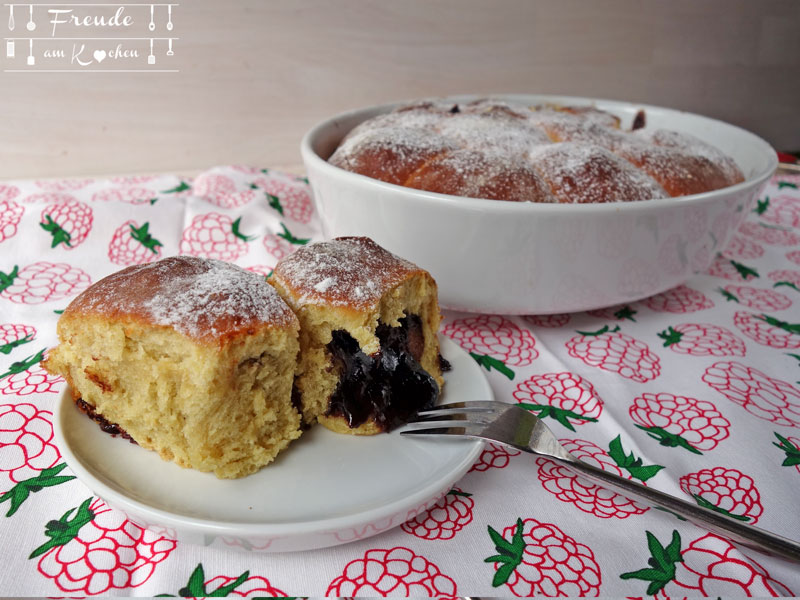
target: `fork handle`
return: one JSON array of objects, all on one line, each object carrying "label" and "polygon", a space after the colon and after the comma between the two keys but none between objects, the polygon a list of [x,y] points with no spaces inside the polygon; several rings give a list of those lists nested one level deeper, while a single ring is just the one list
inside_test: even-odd
[{"label": "fork handle", "polygon": [[549,456],[549,458],[567,467],[604,487],[612,490],[634,500],[638,500],[650,505],[662,508],[680,516],[710,532],[752,549],[800,563],[800,544],[792,540],[742,522],[728,516],[686,501],[604,470],[577,459],[567,459]]}]

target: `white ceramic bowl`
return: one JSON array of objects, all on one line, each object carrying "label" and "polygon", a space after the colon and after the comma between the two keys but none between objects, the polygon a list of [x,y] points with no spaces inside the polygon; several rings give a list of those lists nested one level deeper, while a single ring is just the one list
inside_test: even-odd
[{"label": "white ceramic bowl", "polygon": [[[396,104],[376,106],[341,114],[316,125],[303,139],[301,150],[326,238],[349,235],[366,235],[393,252],[430,271],[439,284],[440,304],[452,309],[499,314],[544,314],[593,309],[640,299],[676,286],[708,268],[716,253],[725,246],[777,165],[776,153],[764,140],[738,127],[694,114],[653,106],[586,98],[530,95],[505,95],[492,97],[531,104],[550,103],[595,106],[621,117],[623,127],[629,127],[638,110],[645,109],[647,128],[661,128],[690,133],[732,156],[745,175],[745,182],[717,191],[671,199],[587,205],[517,203],[458,197],[412,189],[383,182],[330,165],[327,160],[347,132],[366,119],[390,111]],[[470,101],[474,96],[450,97],[453,102]]]}]

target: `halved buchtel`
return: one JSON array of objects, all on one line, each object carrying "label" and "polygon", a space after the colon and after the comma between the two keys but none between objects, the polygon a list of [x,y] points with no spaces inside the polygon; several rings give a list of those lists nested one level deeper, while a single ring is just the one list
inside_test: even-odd
[{"label": "halved buchtel", "polygon": [[443,381],[437,333],[441,317],[439,310],[436,283],[428,272],[384,249],[370,239],[362,237],[344,237],[303,247],[280,261],[275,268],[270,281],[298,316],[301,324],[300,343],[301,349],[295,384],[296,399],[301,404],[304,422],[311,425],[316,421],[336,432],[369,435],[386,431],[406,421],[417,411],[433,405],[439,395]]},{"label": "halved buchtel", "polygon": [[294,314],[263,277],[221,261],[179,255],[149,264],[129,267],[100,280],[73,300],[57,323],[60,344],[51,351],[43,366],[50,372],[66,377],[78,406],[106,427],[120,427],[137,443],[182,466],[215,473],[220,479],[246,476],[270,462],[301,433],[299,412],[292,406],[291,393],[298,348],[299,324]]}]

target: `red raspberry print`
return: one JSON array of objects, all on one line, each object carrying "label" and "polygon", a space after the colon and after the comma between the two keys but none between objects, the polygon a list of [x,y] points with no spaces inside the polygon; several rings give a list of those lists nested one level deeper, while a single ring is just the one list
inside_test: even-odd
[{"label": "red raspberry print", "polygon": [[161,258],[161,249],[163,244],[149,233],[149,223],[147,222],[140,226],[133,220],[128,220],[119,227],[114,233],[108,249],[108,257],[111,262],[118,265],[126,266],[149,263]]},{"label": "red raspberry print", "polygon": [[792,270],[777,270],[769,273],[767,277],[775,283],[774,287],[785,286],[800,292],[800,272]]},{"label": "red raspberry print", "polygon": [[471,494],[463,492],[460,488],[454,487],[429,510],[402,524],[402,530],[419,538],[429,540],[445,540],[453,538],[458,532],[471,522],[473,518],[472,513],[474,502],[471,498]]},{"label": "red raspberry print", "polygon": [[0,200],[0,243],[14,236],[17,232],[19,223],[24,212],[24,206],[10,200]]},{"label": "red raspberry print", "polygon": [[749,221],[742,224],[739,228],[739,232],[763,243],[772,245],[791,246],[795,246],[800,244],[800,236],[793,232],[774,226],[761,224],[756,222]]},{"label": "red raspberry print", "polygon": [[495,588],[505,584],[514,596],[521,597],[543,596],[558,597],[578,596],[583,597],[598,596],[602,579],[600,569],[590,548],[566,534],[555,525],[529,518],[524,520],[518,519],[515,525],[505,528],[501,534],[489,526],[489,534],[498,554],[488,558],[485,562],[492,562],[496,571],[492,583]]},{"label": "red raspberry print", "polygon": [[766,210],[761,216],[762,220],[778,225],[792,227],[800,227],[800,201],[795,197],[785,196],[777,196],[769,199]]},{"label": "red raspberry print", "polygon": [[792,592],[783,584],[771,578],[768,572],[758,563],[745,557],[730,542],[712,534],[707,534],[692,541],[686,548],[682,548],[682,541],[676,529],[672,534],[672,540],[666,547],[662,546],[651,532],[646,532],[651,556],[646,567],[637,571],[621,574],[622,579],[639,579],[649,582],[646,593],[660,599],[688,595],[692,597],[740,597],[744,596],[753,597],[793,596]]},{"label": "red raspberry print", "polygon": [[680,324],[658,333],[658,337],[664,340],[664,346],[677,353],[695,356],[744,356],[746,352],[745,343],[723,327],[710,324],[688,324]]},{"label": "red raspberry print", "polygon": [[634,399],[628,413],[637,426],[662,445],[668,447],[681,447],[696,454],[713,449],[722,441],[729,437],[730,423],[711,402],[699,400],[690,397],[678,396],[668,393],[646,393]]},{"label": "red raspberry print", "polygon": [[606,320],[614,320],[621,321],[625,320],[636,321],[635,315],[639,312],[628,305],[619,305],[615,306],[587,311],[587,314],[596,317]]},{"label": "red raspberry print", "polygon": [[180,253],[232,262],[245,255],[249,251],[247,242],[252,240],[252,237],[243,235],[239,230],[240,218],[234,221],[229,216],[217,213],[210,213],[195,216],[188,228],[184,231],[180,246]]},{"label": "red raspberry print", "polygon": [[173,198],[183,198],[193,195],[192,179],[185,177],[178,178],[179,183],[165,190],[163,189],[158,192],[159,195],[168,195]]},{"label": "red raspberry print", "polygon": [[257,191],[249,187],[242,189],[237,189],[237,184],[233,179],[224,175],[208,173],[204,173],[197,176],[193,183],[193,194],[221,208],[236,208],[247,204],[255,200],[258,196]]},{"label": "red raspberry print", "polygon": [[[525,366],[530,365],[538,356],[533,336],[526,330],[520,328],[510,320],[498,315],[481,315],[457,320],[444,327],[443,333],[454,340],[463,348],[467,350],[478,360],[483,357],[500,359],[497,361],[484,361],[482,366],[498,368],[503,372],[502,365]],[[501,361],[501,365],[494,364]]]},{"label": "red raspberry print", "polygon": [[571,338],[566,344],[568,354],[583,361],[587,365],[600,368],[607,371],[616,373],[625,378],[642,383],[653,380],[659,376],[661,371],[660,360],[649,348],[646,344],[621,332],[618,326],[612,330],[606,326],[595,332],[577,332],[581,335]]},{"label": "red raspberry print", "polygon": [[249,570],[236,577],[221,575],[206,580],[203,566],[200,562],[190,576],[187,584],[178,592],[178,597],[196,598],[217,597],[287,597],[284,592],[274,587],[266,578],[259,576],[250,576]]},{"label": "red raspberry print", "polygon": [[784,187],[791,187],[796,190],[800,184],[800,175],[793,175],[781,173],[782,174],[774,175],[770,179],[770,184],[776,186],[780,189]]},{"label": "red raspberry print", "polygon": [[35,182],[38,187],[46,191],[57,192],[72,191],[80,189],[85,187],[94,181],[91,179],[54,179],[52,180],[39,180]]},{"label": "red raspberry print", "polygon": [[561,314],[543,315],[533,315],[525,316],[524,319],[535,326],[550,328],[555,328],[565,326],[570,320],[572,315],[565,313]]},{"label": "red raspberry print", "polygon": [[795,349],[800,348],[800,324],[793,324],[765,314],[759,315],[743,311],[739,311],[734,314],[734,323],[744,335],[762,345],[780,349]]},{"label": "red raspberry print", "polygon": [[396,547],[389,549],[369,549],[362,558],[350,561],[345,567],[343,573],[331,582],[326,592],[327,596],[396,596],[407,597],[416,596],[430,598],[452,598],[457,595],[455,582],[440,571],[438,567],[425,558],[404,547]]},{"label": "red raspberry print", "polygon": [[283,238],[268,232],[263,239],[263,244],[268,253],[277,261],[291,254],[298,247]]},{"label": "red raspberry print", "polygon": [[9,354],[15,348],[25,343],[32,341],[36,334],[36,329],[32,326],[21,324],[9,324],[0,324],[0,353],[5,354]]},{"label": "red raspberry print", "polygon": [[82,291],[92,283],[89,275],[79,268],[63,263],[53,263],[40,261],[20,269],[16,266],[8,273],[0,272],[0,297],[21,304],[38,304],[70,297]]},{"label": "red raspberry print", "polygon": [[790,260],[792,262],[798,265],[800,265],[800,250],[794,250],[792,251],[791,251],[786,254],[786,258]]},{"label": "red raspberry print", "polygon": [[130,187],[110,188],[103,189],[93,194],[91,201],[104,202],[123,202],[136,205],[154,203],[157,199],[158,193],[148,188],[137,186],[128,186]]},{"label": "red raspberry print", "polygon": [[92,209],[86,204],[76,200],[61,202],[47,206],[41,213],[40,226],[52,236],[51,247],[55,248],[61,243],[66,250],[73,249],[82,243],[86,238],[91,230],[93,218]]},{"label": "red raspberry print", "polygon": [[704,382],[733,402],[740,405],[753,415],[779,425],[794,427],[800,426],[800,391],[787,382],[772,378],[757,369],[735,362],[718,362],[707,369],[702,377]]},{"label": "red raspberry print", "polygon": [[0,184],[0,202],[9,201],[18,196],[20,192],[19,188],[15,186],[11,185]]},{"label": "red raspberry print", "polygon": [[38,193],[29,195],[23,198],[21,202],[28,204],[34,203],[51,204],[58,204],[64,202],[72,202],[79,201],[73,195],[60,192],[49,192],[45,193]]},{"label": "red raspberry print", "polygon": [[56,393],[60,391],[60,385],[64,380],[59,376],[52,375],[39,366],[44,354],[44,349],[38,353],[23,360],[12,363],[7,371],[0,375],[0,395],[10,395],[25,396],[37,393]]},{"label": "red raspberry print", "polygon": [[508,466],[511,457],[520,455],[521,451],[512,448],[491,443],[486,443],[479,458],[471,468],[469,472],[475,471],[480,472],[486,471],[492,468],[504,468]]},{"label": "red raspberry print", "polygon": [[[282,598],[287,596],[286,593],[272,586],[270,582],[266,578],[259,576],[250,576],[242,583],[238,585],[227,594],[228,597],[232,596],[245,597],[263,597]],[[221,588],[227,588],[238,581],[236,578],[220,575],[205,582],[206,589],[213,590],[217,590]]]},{"label": "red raspberry print", "polygon": [[273,177],[258,178],[253,183],[267,194],[267,198],[272,206],[282,215],[295,221],[306,224],[311,221],[313,214],[313,204],[309,192],[309,187],[304,182]]},{"label": "red raspberry print", "polygon": [[231,165],[230,168],[235,171],[249,175],[252,175],[268,171],[251,165]]},{"label": "red raspberry print", "polygon": [[26,403],[0,404],[0,466],[0,471],[7,475],[12,482],[17,483],[35,476],[39,472],[55,465],[60,460],[60,454],[53,440],[52,412],[44,410],[40,410],[32,404]]},{"label": "red raspberry print", "polygon": [[125,186],[139,185],[145,183],[155,180],[158,176],[150,175],[133,175],[131,176],[127,176],[113,177],[109,180],[116,185]]},{"label": "red raspberry print", "polygon": [[764,255],[765,251],[763,247],[755,241],[753,239],[737,234],[731,240],[725,249],[722,253],[723,256],[734,259],[743,259],[750,260],[759,258]]},{"label": "red raspberry print", "polygon": [[751,524],[755,524],[763,511],[758,490],[755,486],[752,478],[735,469],[722,467],[717,467],[688,474],[680,478],[680,486],[683,491],[694,498],[699,505]]},{"label": "red raspberry print", "polygon": [[719,595],[733,597],[739,596],[764,597],[790,596],[794,595],[785,585],[771,578],[768,572],[757,562],[744,557],[730,542],[712,534],[707,534],[689,543],[688,547],[681,552],[682,561],[676,565],[675,578],[666,591],[674,589],[679,593],[688,593],[693,596]]},{"label": "red raspberry print", "polygon": [[[538,477],[544,488],[563,502],[572,503],[582,511],[603,519],[614,518],[623,519],[646,512],[648,508],[620,495],[599,486],[575,474],[567,468],[546,458],[536,458],[539,468]],[[616,475],[625,476],[623,471],[603,449],[589,441],[561,439],[562,445],[577,458]],[[633,478],[628,474],[628,480]]]},{"label": "red raspberry print", "polygon": [[676,287],[659,294],[650,297],[643,300],[644,304],[653,311],[675,313],[690,313],[714,307],[714,303],[701,292],[690,288],[684,285],[680,285]]},{"label": "red raspberry print", "polygon": [[519,384],[513,394],[516,401],[524,408],[536,414],[540,418],[551,417],[570,430],[575,431],[574,426],[597,421],[603,409],[603,403],[592,384],[578,375],[566,372],[536,375]]},{"label": "red raspberry print", "polygon": [[753,309],[762,311],[783,310],[791,306],[792,302],[786,295],[774,290],[756,288],[745,286],[728,285],[721,289],[723,294],[727,300],[736,302]]},{"label": "red raspberry print", "polygon": [[105,505],[101,500],[88,498],[80,507],[71,509],[59,519],[47,522],[46,533],[50,539],[32,552],[30,559],[40,557],[36,568],[41,575],[52,580],[59,589],[66,592],[90,595],[102,594],[110,590],[139,587],[149,579],[158,563],[166,559],[176,546],[176,542],[156,535],[128,521]]},{"label": "red raspberry print", "polygon": [[733,260],[718,255],[712,263],[707,272],[710,275],[727,279],[739,282],[746,281],[759,277],[758,272],[753,268]]},{"label": "red raspberry print", "polygon": [[10,505],[5,517],[10,517],[14,515],[24,502],[30,497],[31,493],[38,492],[47,487],[52,487],[75,479],[77,477],[70,475],[59,475],[67,466],[65,462],[54,466],[34,471],[35,475],[19,481],[4,493],[0,497],[0,504],[8,500]]},{"label": "red raspberry print", "polygon": [[780,466],[795,467],[798,473],[800,473],[800,438],[791,436],[785,437],[775,432],[775,435],[779,442],[773,442],[773,445],[783,451],[786,456]]}]

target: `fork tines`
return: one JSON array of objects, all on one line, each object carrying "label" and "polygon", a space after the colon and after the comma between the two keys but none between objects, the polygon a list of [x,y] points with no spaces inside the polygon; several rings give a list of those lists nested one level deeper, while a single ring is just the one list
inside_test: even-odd
[{"label": "fork tines", "polygon": [[463,401],[439,405],[431,409],[420,411],[417,420],[421,420],[431,417],[453,418],[449,416],[458,414],[465,415],[463,420],[472,420],[482,414],[493,417],[498,415],[505,411],[513,405],[495,401]]},{"label": "fork tines", "polygon": [[498,416],[514,405],[493,401],[468,401],[444,404],[428,410],[420,411],[416,419],[408,423],[401,434],[458,435],[478,435]]}]

